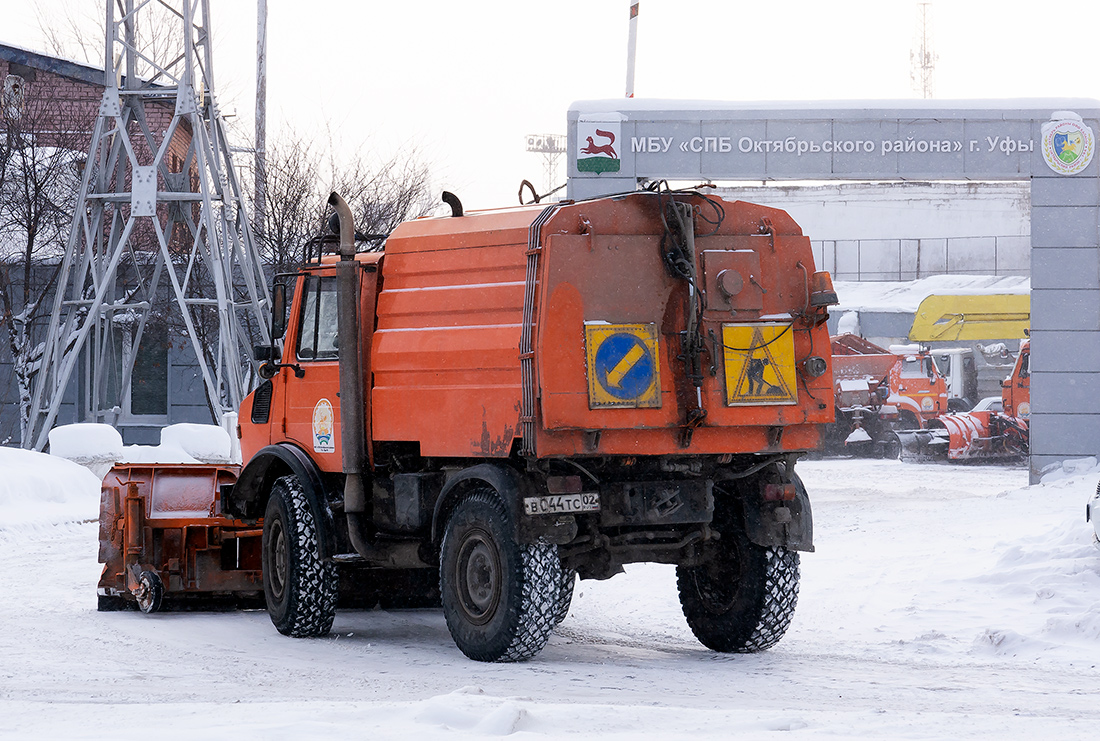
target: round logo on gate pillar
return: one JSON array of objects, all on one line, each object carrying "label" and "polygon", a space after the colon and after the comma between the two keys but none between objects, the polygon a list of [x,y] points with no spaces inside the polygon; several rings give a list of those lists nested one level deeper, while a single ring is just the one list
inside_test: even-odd
[{"label": "round logo on gate pillar", "polygon": [[1062,111],[1053,113],[1052,120],[1042,125],[1042,143],[1044,159],[1052,170],[1061,174],[1070,175],[1081,173],[1089,164],[1093,156],[1095,143],[1092,128],[1086,125],[1080,116],[1071,112]]},{"label": "round logo on gate pillar", "polygon": [[659,362],[657,351],[658,346],[655,326],[650,324],[614,325],[596,322],[585,325],[590,408],[617,407],[643,408],[660,406]]}]

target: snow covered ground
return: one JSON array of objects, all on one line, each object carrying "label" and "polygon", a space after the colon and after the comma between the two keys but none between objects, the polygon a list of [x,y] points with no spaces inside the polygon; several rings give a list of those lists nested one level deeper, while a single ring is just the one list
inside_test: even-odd
[{"label": "snow covered ground", "polygon": [[96,613],[98,489],[94,479],[67,462],[0,448],[0,736],[8,738],[383,738],[452,739],[489,737],[634,739],[783,738],[1081,738],[1095,736],[1100,709],[1100,556],[1083,512],[1098,475],[1095,468],[1029,488],[1025,468],[907,464],[895,461],[824,460],[799,464],[814,506],[816,553],[802,556],[802,593],[791,631],[775,649],[758,655],[716,655],[695,642],[680,613],[671,566],[639,565],[606,582],[580,582],[572,611],[541,655],[524,664],[490,665],[468,661],[455,649],[438,610],[339,612],[332,636],[298,641],[277,635],[265,613]]}]

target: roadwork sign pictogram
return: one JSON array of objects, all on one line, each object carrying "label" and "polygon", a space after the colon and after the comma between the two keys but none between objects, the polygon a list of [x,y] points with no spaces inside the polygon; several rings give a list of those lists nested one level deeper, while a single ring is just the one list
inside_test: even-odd
[{"label": "roadwork sign pictogram", "polygon": [[627,408],[652,408],[660,406],[659,360],[656,327],[652,324],[611,324],[595,322],[585,324],[585,330],[589,399],[590,408],[622,407]]},{"label": "roadwork sign pictogram", "polygon": [[797,384],[792,326],[788,324],[760,323],[756,324],[724,324],[722,329],[727,405],[797,404]]}]

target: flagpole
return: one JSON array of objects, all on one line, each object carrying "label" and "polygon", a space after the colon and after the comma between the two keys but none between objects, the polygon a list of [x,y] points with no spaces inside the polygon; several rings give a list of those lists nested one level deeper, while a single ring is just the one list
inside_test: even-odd
[{"label": "flagpole", "polygon": [[635,63],[637,35],[637,26],[639,7],[639,0],[630,0],[629,31],[628,40],[627,59],[626,98],[634,98]]}]

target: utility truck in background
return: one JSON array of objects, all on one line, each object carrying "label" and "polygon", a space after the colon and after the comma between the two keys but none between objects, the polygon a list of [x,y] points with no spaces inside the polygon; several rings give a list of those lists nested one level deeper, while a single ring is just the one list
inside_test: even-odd
[{"label": "utility truck in background", "polygon": [[1019,354],[1009,376],[1003,380],[1000,410],[994,408],[942,414],[930,420],[920,429],[900,429],[895,432],[901,459],[908,460],[982,461],[1000,459],[1015,460],[1025,457],[1029,450],[1030,390],[1030,342],[1026,340],[1021,343]]},{"label": "utility truck in background", "polygon": [[[260,370],[265,380],[241,405],[239,435],[245,463],[240,470],[204,468],[191,495],[196,528],[156,537],[148,513],[188,490],[176,466],[159,496],[154,472],[130,487],[124,470],[106,478],[104,499],[133,512],[130,524],[117,510],[101,536],[121,545],[105,569],[102,594],[127,601],[156,590],[219,588],[262,593],[275,628],[293,637],[328,633],[339,601],[394,589],[441,602],[448,627],[460,651],[476,661],[515,661],[536,655],[568,611],[576,579],[607,579],[635,561],[675,564],[682,611],[698,640],[718,652],[753,652],[775,646],[789,626],[798,596],[799,551],[813,551],[811,504],[794,464],[821,444],[822,427],[835,419],[826,312],[837,301],[828,273],[815,271],[809,241],[786,212],[662,188],[608,198],[466,214],[450,193],[452,216],[407,221],[390,234],[382,251],[357,251],[351,213],[336,193],[330,200],[339,218],[339,254],[315,256],[299,273],[276,280],[273,337],[283,338]],[[235,582],[217,572],[244,571]]]}]

